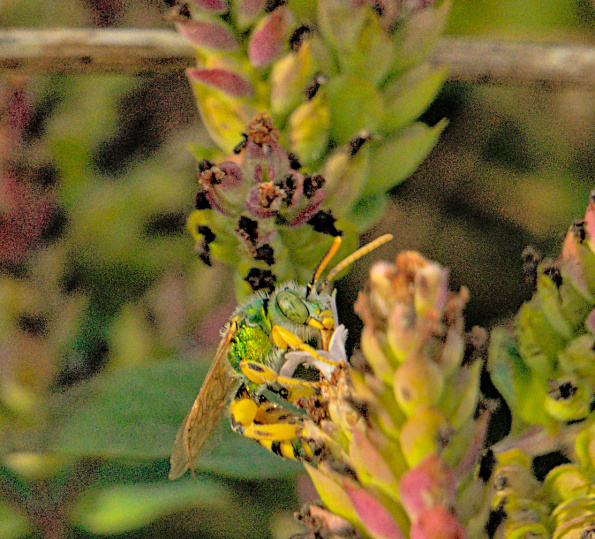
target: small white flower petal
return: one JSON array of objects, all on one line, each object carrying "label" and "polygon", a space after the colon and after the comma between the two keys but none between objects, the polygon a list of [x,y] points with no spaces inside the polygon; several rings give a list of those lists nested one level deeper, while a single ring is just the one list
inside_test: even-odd
[{"label": "small white flower petal", "polygon": [[286,360],[279,371],[279,375],[285,377],[292,377],[295,371],[299,365],[307,360],[304,356],[312,357],[305,352],[299,351],[295,352],[289,352],[284,355]]},{"label": "small white flower petal", "polygon": [[317,354],[329,361],[328,363],[317,358],[305,351],[293,351],[285,354],[285,362],[280,369],[279,374],[285,377],[292,377],[298,366],[303,363],[318,370],[325,378],[330,379],[337,364],[347,361],[345,347],[345,343],[347,335],[347,329],[341,323],[334,331],[329,344],[329,351],[321,350],[316,350]]},{"label": "small white flower petal", "polygon": [[334,361],[338,363],[339,360],[343,362],[347,362],[346,352],[345,348],[345,344],[347,337],[347,330],[345,326],[341,324],[335,330],[331,338],[329,345],[329,352]]}]

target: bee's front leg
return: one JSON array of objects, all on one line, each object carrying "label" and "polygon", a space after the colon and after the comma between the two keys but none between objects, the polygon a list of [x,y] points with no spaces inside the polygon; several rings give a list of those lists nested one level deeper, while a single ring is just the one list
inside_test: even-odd
[{"label": "bee's front leg", "polygon": [[338,363],[326,358],[321,355],[313,348],[304,342],[297,336],[290,331],[276,324],[272,329],[272,337],[275,344],[278,348],[285,349],[289,347],[293,349],[305,351],[317,360],[327,364],[336,366]]}]

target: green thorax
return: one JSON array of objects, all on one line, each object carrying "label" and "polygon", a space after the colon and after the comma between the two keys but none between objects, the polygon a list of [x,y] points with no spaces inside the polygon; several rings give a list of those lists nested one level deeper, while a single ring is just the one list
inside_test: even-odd
[{"label": "green thorax", "polygon": [[275,347],[272,341],[271,334],[272,324],[266,308],[266,301],[262,298],[251,298],[253,299],[236,311],[237,329],[229,345],[228,356],[229,361],[235,372],[240,373],[239,362],[244,359],[269,365],[274,361]]}]

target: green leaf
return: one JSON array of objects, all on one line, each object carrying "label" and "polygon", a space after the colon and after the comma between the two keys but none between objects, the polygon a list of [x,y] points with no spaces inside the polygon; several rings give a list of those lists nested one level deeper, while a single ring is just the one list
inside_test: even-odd
[{"label": "green leaf", "polygon": [[[79,456],[96,456],[104,458],[153,459],[169,457],[177,431],[197,395],[208,367],[207,362],[193,363],[172,361],[107,373],[101,376],[82,391],[82,395],[76,405],[64,398],[62,414],[68,418],[59,432],[52,449],[58,453]],[[294,473],[301,467],[274,455],[256,443],[232,432],[226,421],[219,421],[219,428],[212,434],[211,446],[206,448],[205,457],[199,459],[196,466],[197,470],[209,471],[228,476],[254,479],[286,476]],[[214,451],[215,441],[219,441]],[[214,450],[210,456],[209,449]]]},{"label": "green leaf", "polygon": [[30,523],[24,514],[14,509],[10,506],[8,504],[0,503],[0,536],[4,539],[10,539],[22,537],[30,531]]},{"label": "green leaf", "polygon": [[547,320],[553,329],[565,339],[569,339],[572,335],[572,330],[562,311],[561,297],[557,286],[549,276],[540,273],[537,278],[537,292],[533,297],[532,301]]},{"label": "green leaf", "polygon": [[[322,470],[313,466],[306,464],[305,467],[320,497],[330,511],[350,522],[354,525],[361,529],[362,527],[352,503],[342,483],[342,479],[341,475],[331,470]],[[345,477],[344,483],[354,483]]]},{"label": "green leaf", "polygon": [[369,82],[376,86],[380,84],[387,76],[391,70],[395,58],[394,53],[394,45],[387,31],[381,26],[379,17],[369,9],[365,9],[365,20],[358,34],[356,41],[350,45],[355,45],[354,50],[347,50],[337,56],[343,72],[352,74],[360,80]]},{"label": "green leaf", "polygon": [[363,193],[364,198],[387,190],[397,185],[412,175],[419,165],[427,156],[435,145],[440,135],[447,125],[448,121],[442,120],[432,128],[421,122],[414,123],[401,130],[397,136],[382,143],[375,151],[371,161],[370,174],[370,179]]},{"label": "green leaf", "polygon": [[552,326],[549,320],[533,301],[522,305],[517,316],[517,330],[519,351],[525,364],[539,377],[544,380],[555,376],[557,368],[557,356],[564,348],[566,341]]},{"label": "green leaf", "polygon": [[331,124],[331,114],[325,92],[322,88],[312,99],[298,106],[292,113],[289,119],[289,136],[291,144],[291,150],[298,155],[302,163],[307,166],[319,159],[327,148]]},{"label": "green leaf", "polygon": [[514,407],[517,399],[517,388],[518,384],[526,384],[529,377],[529,371],[523,362],[517,349],[513,334],[503,328],[497,327],[492,332],[490,339],[488,366],[492,380],[510,407]]},{"label": "green leaf", "polygon": [[203,123],[213,141],[226,153],[231,154],[234,148],[241,140],[241,134],[244,130],[246,125],[258,111],[258,110],[242,101],[226,96],[220,91],[209,87],[196,81],[190,81],[196,98]]},{"label": "green leaf", "polygon": [[312,46],[310,41],[305,41],[297,52],[290,52],[280,59],[273,65],[270,77],[271,83],[271,111],[277,118],[284,120],[287,115],[301,103],[304,98],[304,89],[315,72],[316,66],[312,54]]},{"label": "green leaf", "polygon": [[396,42],[395,53],[395,69],[401,71],[409,68],[423,61],[430,53],[435,43],[442,33],[446,24],[450,8],[452,4],[452,0],[445,0],[430,7],[416,11],[399,26],[393,37]]},{"label": "green leaf", "polygon": [[554,427],[554,421],[547,413],[544,407],[544,402],[547,390],[544,382],[530,372],[519,354],[513,333],[497,326],[491,333],[488,357],[488,368],[492,381],[505,400],[511,410],[513,418],[512,432],[518,432],[522,426],[521,419],[530,424],[540,424],[550,428]]},{"label": "green leaf", "polygon": [[381,96],[371,83],[358,77],[346,75],[342,75],[331,80],[327,86],[332,119],[331,128],[332,135],[337,145],[342,145],[348,142],[350,138],[362,131],[368,131],[373,135],[378,133],[383,116],[384,103]]},{"label": "green leaf", "polygon": [[383,90],[386,101],[386,105],[382,129],[387,134],[402,128],[419,117],[433,101],[440,90],[446,78],[447,70],[446,66],[434,67],[428,62],[412,69],[401,76],[392,80]]},{"label": "green leaf", "polygon": [[360,198],[369,180],[370,158],[370,145],[368,141],[355,155],[351,155],[351,149],[349,144],[336,149],[326,160],[323,170],[323,174],[326,180],[324,189],[327,196],[324,204],[333,209],[334,214],[341,217],[349,213]]},{"label": "green leaf", "polygon": [[321,31],[326,41],[334,47],[339,56],[347,54],[355,49],[357,39],[368,16],[368,10],[362,7],[355,7],[350,3],[339,0],[326,0],[318,2],[318,23]]},{"label": "green leaf", "polygon": [[223,506],[229,502],[230,495],[223,486],[203,478],[196,480],[142,484],[119,485],[99,490],[93,489],[76,502],[72,515],[74,523],[91,533],[106,535],[122,533],[144,526],[164,515],[192,507],[207,507],[212,510]]},{"label": "green leaf", "polygon": [[114,371],[99,376],[81,391],[80,402],[74,408],[70,402],[65,405],[74,411],[61,430],[54,448],[57,452],[80,456],[96,456],[108,458],[162,458],[169,454],[178,428],[198,391],[208,365],[204,363],[181,363],[170,362],[130,369]]},{"label": "green leaf", "polygon": [[365,198],[360,199],[351,211],[351,213],[347,220],[354,224],[360,234],[365,232],[379,221],[383,216],[388,200],[386,193],[379,193]]}]

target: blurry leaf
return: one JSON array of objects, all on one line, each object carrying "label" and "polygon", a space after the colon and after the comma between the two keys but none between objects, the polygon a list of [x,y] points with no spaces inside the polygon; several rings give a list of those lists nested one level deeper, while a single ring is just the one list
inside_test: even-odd
[{"label": "blurry leaf", "polygon": [[495,386],[504,398],[513,415],[512,433],[517,432],[522,426],[522,421],[527,421],[533,424],[540,424],[550,428],[554,426],[554,421],[548,415],[544,407],[544,400],[547,390],[543,381],[539,380],[525,364],[519,353],[513,334],[505,329],[498,327],[493,330],[490,339],[489,349],[488,370]]},{"label": "blurry leaf", "polygon": [[186,70],[186,74],[193,87],[199,84],[205,85],[207,88],[218,90],[233,98],[244,98],[249,97],[254,93],[254,89],[248,81],[238,74],[226,69],[202,69],[190,68]]},{"label": "blurry leaf", "polygon": [[119,485],[100,490],[92,490],[78,501],[73,512],[73,519],[75,523],[91,533],[106,535],[126,532],[146,525],[164,515],[191,507],[207,505],[212,508],[224,505],[229,502],[229,495],[224,487],[212,481],[201,478],[197,480],[129,485]]},{"label": "blurry leaf", "polygon": [[395,66],[397,70],[407,69],[422,61],[427,57],[444,28],[446,24],[452,0],[442,0],[442,2],[437,2],[433,5],[417,11],[408,17],[395,34],[397,45],[394,53],[395,57]]},{"label": "blurry leaf", "polygon": [[389,133],[400,129],[420,116],[434,100],[446,78],[447,70],[446,66],[436,67],[425,63],[394,79],[383,89],[387,102],[387,106],[382,127],[384,132]]},{"label": "blurry leaf", "polygon": [[[91,161],[93,149],[101,141],[105,139],[106,133],[113,132],[118,122],[117,106],[120,97],[138,83],[138,79],[132,77],[99,75],[82,77],[75,79],[65,79],[71,83],[65,85],[64,91],[68,98],[52,117],[47,129],[48,145],[55,163],[60,171],[60,201],[68,207],[77,204],[80,191],[89,180],[92,168]],[[55,91],[55,85],[50,91]]]},{"label": "blurry leaf", "polygon": [[192,0],[199,8],[217,13],[225,13],[228,9],[227,3],[223,0]]},{"label": "blurry leaf", "polygon": [[[313,482],[319,495],[326,506],[330,511],[345,519],[355,526],[361,527],[357,514],[353,506],[352,502],[341,481],[341,476],[333,471],[322,471],[321,469],[305,464],[305,468]],[[350,481],[346,478],[345,482]]]},{"label": "blurry leaf", "polygon": [[271,113],[282,119],[301,103],[304,97],[304,91],[309,79],[315,74],[316,63],[312,56],[312,46],[310,41],[306,41],[297,51],[290,52],[273,64],[271,75]]},{"label": "blurry leaf", "polygon": [[405,539],[406,536],[397,522],[397,517],[400,516],[400,519],[406,526],[407,522],[407,518],[405,514],[397,515],[394,514],[396,508],[400,509],[400,513],[405,513],[397,503],[391,512],[379,499],[380,495],[375,496],[370,492],[364,488],[354,485],[352,482],[344,481],[344,487],[346,492],[350,499],[359,520],[368,534],[377,539]]},{"label": "blurry leaf", "polygon": [[239,29],[244,30],[255,22],[255,21],[260,15],[264,9],[266,4],[265,0],[245,0],[243,1],[237,1],[232,3],[232,12],[237,25]]},{"label": "blurry leaf", "polygon": [[434,147],[440,135],[447,125],[447,121],[443,120],[433,127],[428,127],[425,123],[417,122],[412,124],[401,130],[397,136],[384,142],[376,150],[372,157],[369,180],[362,196],[369,196],[390,189],[409,177],[413,173]]},{"label": "blurry leaf", "polygon": [[296,15],[299,20],[315,20],[316,16],[318,2],[315,0],[289,0],[288,4],[293,13]]},{"label": "blurry leaf", "polygon": [[366,140],[360,149],[353,155],[351,142],[344,146],[336,149],[326,160],[323,170],[323,174],[326,180],[325,189],[327,196],[325,203],[332,208],[336,215],[341,216],[350,211],[357,202],[369,181],[370,160],[371,156],[370,145]]},{"label": "blurry leaf", "polygon": [[256,114],[257,110],[247,105],[225,97],[221,91],[210,88],[194,81],[191,85],[195,94],[203,123],[213,141],[227,153],[231,153],[241,139],[241,134],[244,130],[247,122]]},{"label": "blurry leaf", "polygon": [[384,106],[383,100],[372,84],[357,77],[342,75],[330,81],[326,87],[328,94],[332,120],[331,128],[333,137],[338,145],[346,143],[352,136],[361,131],[368,131],[372,134],[377,133],[384,114],[383,110]]},{"label": "blurry leaf", "polygon": [[0,503],[0,536],[4,539],[9,539],[21,537],[30,531],[30,525],[25,515],[6,504]]},{"label": "blurry leaf", "polygon": [[[45,453],[26,451],[20,452],[13,452],[6,455],[3,460],[6,469],[15,474],[20,478],[32,482],[50,478],[64,468],[69,459]],[[3,436],[7,432],[3,427]]]},{"label": "blurry leaf", "polygon": [[386,208],[388,198],[385,193],[379,193],[365,198],[360,199],[351,211],[348,220],[356,226],[359,233],[367,231],[370,227],[379,222]]},{"label": "blurry leaf", "polygon": [[213,161],[216,161],[224,159],[224,155],[221,155],[219,149],[213,146],[207,146],[202,144],[196,143],[190,143],[188,146],[190,152],[194,157],[199,162],[205,159]]},{"label": "blurry leaf", "polygon": [[295,109],[289,118],[291,150],[300,157],[301,162],[307,166],[321,157],[327,148],[331,124],[331,116],[328,101],[324,91],[320,90],[313,99],[302,104]]},{"label": "blurry leaf", "polygon": [[326,0],[322,2],[318,2],[318,22],[321,31],[325,39],[336,49],[338,57],[349,52],[354,50],[362,27],[365,23],[369,12],[364,7],[354,8],[351,3],[338,0]]},{"label": "blurry leaf", "polygon": [[[77,406],[65,402],[61,413],[68,417],[59,433],[53,449],[60,453],[79,456],[97,456],[107,458],[149,459],[169,457],[178,428],[192,405],[208,368],[208,363],[165,362],[133,369],[116,371],[100,376],[83,391],[85,395]],[[271,454],[256,443],[232,432],[226,421],[220,422],[220,431],[213,434],[214,439],[223,438],[211,455],[207,453],[197,461],[196,469],[235,477],[258,478],[292,475],[299,467]]]},{"label": "blurry leaf", "polygon": [[365,21],[360,30],[356,41],[354,50],[339,55],[338,59],[341,65],[341,71],[352,74],[361,80],[365,80],[376,86],[380,84],[390,71],[394,60],[394,47],[391,38],[381,25],[379,17],[371,10],[366,10]]}]

